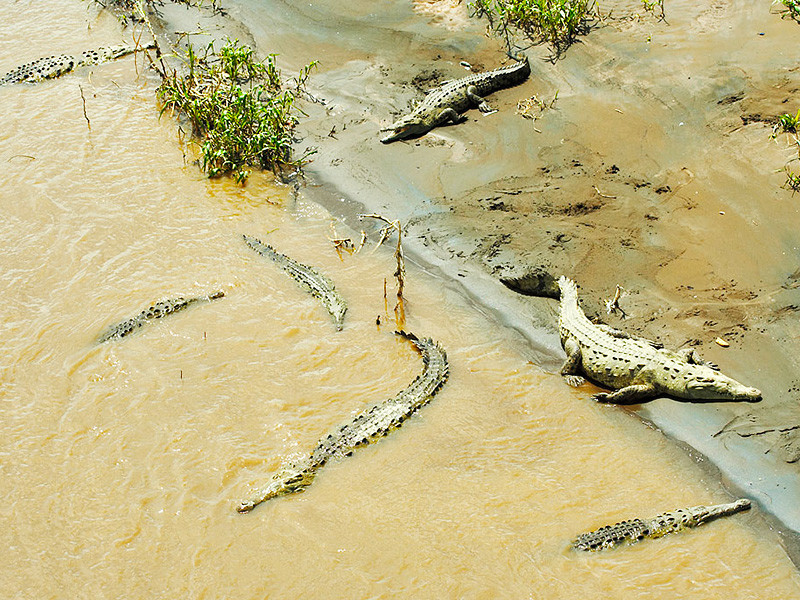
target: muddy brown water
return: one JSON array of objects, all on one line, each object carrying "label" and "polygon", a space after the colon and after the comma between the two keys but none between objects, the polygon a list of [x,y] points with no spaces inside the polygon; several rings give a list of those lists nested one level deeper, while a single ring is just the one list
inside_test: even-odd
[{"label": "muddy brown water", "polygon": [[[0,366],[0,492],[1,596],[13,598],[298,598],[546,598],[607,597],[800,598],[800,577],[757,509],[686,533],[600,555],[580,555],[567,550],[574,535],[609,522],[687,505],[728,501],[731,497],[718,480],[662,435],[623,410],[595,405],[525,357],[526,346],[512,331],[499,327],[444,279],[408,264],[408,330],[440,340],[451,359],[451,378],[433,402],[391,436],[323,470],[306,493],[269,502],[246,516],[235,512],[236,503],[265,482],[282,461],[311,448],[320,435],[370,403],[389,398],[421,371],[420,356],[395,335],[384,305],[383,282],[395,269],[390,249],[369,244],[360,254],[339,257],[331,245],[331,213],[256,174],[244,189],[226,181],[207,181],[184,157],[171,120],[159,121],[153,99],[154,81],[132,57],[37,85],[0,88],[2,188],[3,357]],[[79,2],[60,0],[51,4],[18,2],[0,7],[0,71],[41,55],[120,41],[117,21]],[[323,308],[282,272],[242,244],[241,233],[255,235],[331,276],[350,305],[343,332],[337,333]],[[97,346],[93,340],[105,326],[136,314],[154,300],[220,290],[226,297],[150,324],[129,338]],[[357,235],[339,222],[337,234]]]}]

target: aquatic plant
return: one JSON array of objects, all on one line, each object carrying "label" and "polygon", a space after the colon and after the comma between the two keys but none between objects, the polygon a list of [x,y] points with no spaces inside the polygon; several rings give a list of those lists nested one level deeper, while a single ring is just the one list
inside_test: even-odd
[{"label": "aquatic plant", "polygon": [[162,106],[161,113],[176,111],[188,119],[199,142],[202,158],[202,168],[212,177],[229,174],[238,182],[244,182],[249,174],[248,166],[277,171],[287,167],[297,168],[313,151],[296,158],[292,151],[293,132],[302,113],[295,104],[298,94],[302,93],[307,79],[316,62],[311,63],[302,69],[291,87],[284,86],[274,53],[268,55],[264,61],[257,61],[250,47],[229,40],[217,53],[211,42],[200,55],[189,44],[185,58],[185,67],[180,73],[174,69],[165,71],[158,93]]},{"label": "aquatic plant", "polygon": [[586,33],[590,27],[591,13],[595,6],[595,0],[472,0],[469,4],[473,16],[486,17],[493,31],[508,38],[509,26],[515,27],[523,32],[536,43],[549,43],[553,50],[554,58],[560,55],[575,39],[577,35]]}]

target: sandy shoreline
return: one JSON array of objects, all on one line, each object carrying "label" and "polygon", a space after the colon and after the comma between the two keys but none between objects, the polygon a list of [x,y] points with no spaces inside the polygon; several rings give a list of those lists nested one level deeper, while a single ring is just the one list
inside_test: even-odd
[{"label": "sandy shoreline", "polygon": [[[798,26],[764,10],[727,2],[710,12],[679,2],[666,24],[650,19],[612,19],[586,37],[555,65],[535,59],[543,49],[529,49],[535,72],[522,86],[496,93],[488,100],[501,112],[486,118],[471,110],[467,124],[441,128],[417,140],[381,147],[377,130],[419,98],[421,84],[463,75],[462,59],[477,69],[493,68],[504,59],[497,41],[485,38],[481,21],[462,21],[464,6],[450,3],[418,3],[384,15],[333,16],[324,5],[308,10],[275,2],[276,28],[259,31],[249,2],[236,2],[223,22],[242,39],[252,38],[262,53],[278,52],[290,69],[327,55],[309,88],[327,104],[307,106],[309,117],[301,124],[302,146],[319,148],[302,192],[358,231],[357,212],[380,212],[407,223],[406,251],[425,269],[440,273],[496,322],[516,330],[530,342],[529,360],[556,372],[562,356],[554,325],[552,301],[515,296],[498,281],[540,266],[578,280],[585,308],[615,326],[676,348],[690,346],[734,377],[765,392],[762,404],[690,403],[661,398],[630,410],[717,465],[724,479],[776,517],[790,552],[797,561],[800,514],[797,510],[800,415],[796,400],[798,351],[796,238],[800,217],[778,171],[788,159],[786,140],[770,140],[770,122],[788,106],[800,84],[800,72],[782,50]],[[516,113],[517,100],[533,97],[550,101],[558,92],[558,101],[532,121]],[[187,29],[193,17],[185,9],[172,7],[164,17],[172,30]],[[625,290],[620,303],[627,317],[605,313],[603,306],[618,284]],[[378,19],[385,41],[367,32]],[[298,31],[303,31],[308,44],[297,47]],[[587,398],[594,390],[589,384],[577,392]]]}]

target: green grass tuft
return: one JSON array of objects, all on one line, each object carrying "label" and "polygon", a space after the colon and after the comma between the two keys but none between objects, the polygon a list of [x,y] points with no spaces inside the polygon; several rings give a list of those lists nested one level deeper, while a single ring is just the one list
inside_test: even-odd
[{"label": "green grass tuft", "polygon": [[793,191],[793,193],[800,191],[800,176],[791,170],[789,166],[787,165],[784,170],[786,174],[786,180],[783,185],[784,189],[789,189]]},{"label": "green grass tuft", "polygon": [[238,182],[244,182],[250,173],[248,166],[277,171],[300,166],[310,152],[298,158],[293,155],[292,146],[293,132],[298,122],[298,114],[302,114],[295,104],[298,94],[302,93],[309,74],[316,61],[303,68],[290,89],[284,85],[273,53],[263,61],[256,60],[252,49],[235,41],[229,41],[216,53],[212,42],[200,56],[190,45],[187,51],[183,73],[167,73],[157,93],[162,104],[161,114],[173,110],[187,117],[200,144],[203,168],[211,178],[229,173]]},{"label": "green grass tuft", "polygon": [[776,137],[779,133],[797,133],[798,126],[800,126],[800,110],[799,108],[795,116],[786,113],[778,117],[778,121],[773,127],[773,131],[772,138]]},{"label": "green grass tuft", "polygon": [[474,0],[468,4],[473,15],[486,18],[496,33],[507,35],[510,25],[522,31],[536,43],[549,43],[557,57],[575,40],[577,35],[586,33],[590,27],[591,13],[595,6],[595,0]]}]

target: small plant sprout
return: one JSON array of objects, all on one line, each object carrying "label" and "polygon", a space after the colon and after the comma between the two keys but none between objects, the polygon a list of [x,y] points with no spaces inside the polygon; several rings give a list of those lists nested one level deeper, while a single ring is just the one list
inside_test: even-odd
[{"label": "small plant sprout", "polygon": [[665,15],[664,0],[641,0],[644,11],[656,17],[660,20],[665,20]]},{"label": "small plant sprout", "polygon": [[790,114],[786,113],[778,117],[778,121],[773,127],[772,137],[774,138],[781,133],[797,133],[797,129],[800,124],[800,108],[794,116]]},{"label": "small plant sprout", "polygon": [[787,164],[784,169],[786,175],[786,179],[782,187],[793,191],[793,193],[800,191],[800,175],[796,174]]}]

